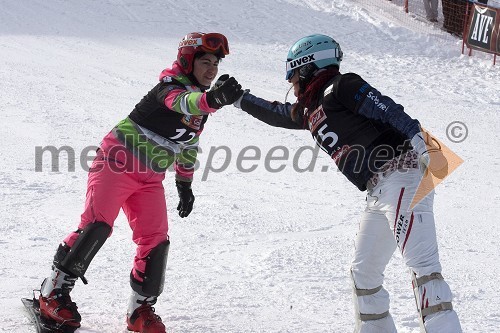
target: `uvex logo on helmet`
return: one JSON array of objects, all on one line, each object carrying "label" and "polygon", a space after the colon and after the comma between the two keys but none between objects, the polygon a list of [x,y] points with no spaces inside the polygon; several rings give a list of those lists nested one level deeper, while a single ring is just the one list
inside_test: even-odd
[{"label": "uvex logo on helmet", "polygon": [[294,70],[308,64],[312,63],[316,64],[317,68],[321,68],[326,66],[317,65],[324,61],[327,65],[332,64],[340,62],[341,57],[340,50],[331,48],[331,49],[320,50],[312,53],[306,54],[298,58],[289,59],[286,64],[286,68],[287,74],[286,79],[288,80],[292,77]]},{"label": "uvex logo on helmet", "polygon": [[290,62],[290,69],[293,69],[299,66],[306,65],[304,64],[311,62],[313,62],[317,59],[313,58],[316,56],[314,54],[310,54],[294,60]]},{"label": "uvex logo on helmet", "polygon": [[300,39],[289,49],[286,61],[286,80],[290,80],[296,71],[299,70],[299,79],[304,83],[318,70],[333,65],[339,67],[342,60],[342,52],[338,43],[332,38],[328,36],[320,34],[314,34]]},{"label": "uvex logo on helmet", "polygon": [[197,46],[200,44],[197,42],[202,40],[198,38],[194,39],[190,38],[189,39],[185,39],[180,42],[178,48],[180,48],[188,46]]},{"label": "uvex logo on helmet", "polygon": [[192,72],[194,59],[196,54],[202,52],[215,54],[220,59],[229,54],[229,46],[226,38],[223,34],[217,33],[213,33],[193,32],[188,34],[180,41],[178,47],[177,62],[187,75]]}]

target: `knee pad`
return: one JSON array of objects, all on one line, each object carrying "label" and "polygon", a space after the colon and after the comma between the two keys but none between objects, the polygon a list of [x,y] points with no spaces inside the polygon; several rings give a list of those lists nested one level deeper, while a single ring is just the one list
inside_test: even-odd
[{"label": "knee pad", "polygon": [[143,281],[137,281],[131,273],[130,279],[130,283],[133,290],[139,294],[147,297],[158,296],[162,293],[164,285],[166,264],[167,260],[170,241],[166,240],[152,249],[146,258],[145,273],[137,272],[143,279]]},{"label": "knee pad", "polygon": [[81,278],[84,283],[87,284],[87,280],[85,279],[84,275],[92,260],[107,239],[111,232],[111,227],[107,224],[103,222],[95,222],[86,226],[83,230],[79,230],[79,235],[73,246],[70,248],[65,245],[59,248],[54,259],[54,263],[55,267],[75,276]]}]

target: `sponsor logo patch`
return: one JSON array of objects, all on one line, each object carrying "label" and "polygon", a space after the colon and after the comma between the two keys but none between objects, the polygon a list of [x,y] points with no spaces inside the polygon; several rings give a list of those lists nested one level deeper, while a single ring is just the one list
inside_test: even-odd
[{"label": "sponsor logo patch", "polygon": [[332,154],[331,157],[334,161],[337,165],[338,164],[343,155],[344,155],[350,151],[350,146],[348,145],[344,145],[341,147]]},{"label": "sponsor logo patch", "polygon": [[319,125],[324,121],[325,121],[327,117],[323,109],[322,105],[321,104],[315,111],[313,111],[308,120],[310,132],[314,132]]},{"label": "sponsor logo patch", "polygon": [[182,123],[187,126],[197,131],[199,130],[202,124],[202,121],[203,117],[201,116],[197,116],[187,115],[182,118]]},{"label": "sponsor logo patch", "polygon": [[383,111],[387,111],[387,107],[388,108],[384,103],[380,101],[377,95],[372,93],[372,91],[370,91],[367,96],[367,98],[371,99],[376,107],[377,107]]}]

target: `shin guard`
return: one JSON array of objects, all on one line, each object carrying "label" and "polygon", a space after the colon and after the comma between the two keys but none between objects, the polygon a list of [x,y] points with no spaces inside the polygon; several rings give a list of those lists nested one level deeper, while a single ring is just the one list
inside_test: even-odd
[{"label": "shin guard", "polygon": [[[453,307],[451,302],[452,298],[450,289],[447,283],[445,282],[441,273],[435,273],[417,278],[416,274],[411,270],[413,288],[419,317],[420,328],[422,333],[430,332],[427,328],[427,324],[426,319],[440,312],[451,310],[452,313]],[[457,318],[457,328],[454,328],[454,331],[459,332],[460,325]]]},{"label": "shin guard", "polygon": [[152,249],[146,258],[146,265],[144,273],[138,272],[144,280],[142,281],[137,281],[131,273],[130,283],[133,290],[139,294],[147,297],[158,296],[162,293],[163,290],[168,253],[170,242],[166,240]]},{"label": "shin guard", "polygon": [[355,313],[355,333],[396,333],[396,328],[393,319],[389,312],[389,296],[387,291],[381,286],[370,289],[359,289],[356,285],[353,272],[351,271],[352,284],[353,290],[353,297]]},{"label": "shin guard", "polygon": [[111,228],[107,223],[101,222],[94,222],[85,227],[83,230],[79,230],[79,236],[73,245],[65,255],[61,254],[54,259],[55,266],[66,272],[81,278],[85,285],[87,282],[84,275],[89,266],[91,261],[107,239],[111,232]]}]

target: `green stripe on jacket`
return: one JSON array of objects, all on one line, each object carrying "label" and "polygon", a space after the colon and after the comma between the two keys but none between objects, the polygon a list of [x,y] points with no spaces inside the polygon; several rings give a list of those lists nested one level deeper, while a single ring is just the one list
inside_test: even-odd
[{"label": "green stripe on jacket", "polygon": [[144,164],[155,172],[164,172],[171,166],[175,159],[175,152],[167,149],[167,148],[156,144],[139,131],[139,130],[131,120],[127,116],[127,118],[119,122],[113,130],[114,135],[123,143],[125,147],[133,153],[135,157],[139,159]]}]

